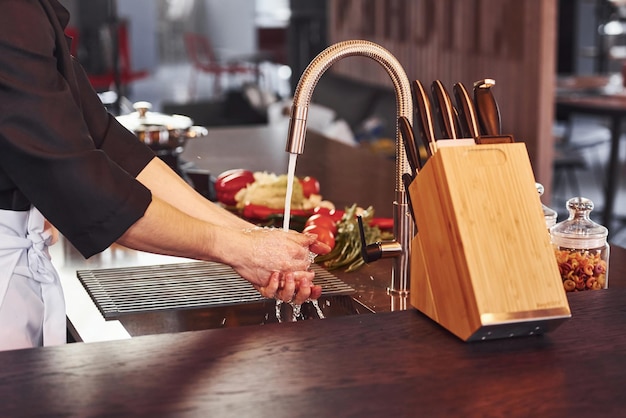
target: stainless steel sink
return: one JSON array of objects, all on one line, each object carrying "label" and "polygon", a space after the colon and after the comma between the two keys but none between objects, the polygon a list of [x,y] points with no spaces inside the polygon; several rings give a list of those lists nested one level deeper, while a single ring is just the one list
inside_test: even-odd
[{"label": "stainless steel sink", "polygon": [[78,270],[77,276],[104,317],[120,321],[132,336],[249,325],[254,325],[328,318],[374,312],[352,298],[355,290],[321,267],[314,265],[313,269],[316,273],[316,282],[322,285],[323,291],[322,296],[317,302],[307,302],[295,310],[292,305],[261,297],[256,290],[229,267],[217,263],[192,262],[188,263],[93,270]]},{"label": "stainless steel sink", "polygon": [[[244,303],[219,307],[137,313],[123,315],[117,318],[132,336],[185,331],[277,323],[281,322],[276,313],[276,300],[266,300],[254,303]],[[374,313],[372,311],[349,296],[323,296],[317,301],[324,320],[341,316]],[[317,309],[310,301],[301,306],[301,315],[296,319],[299,321],[321,319]],[[282,322],[294,322],[292,307],[287,304],[283,304],[280,308]]]}]

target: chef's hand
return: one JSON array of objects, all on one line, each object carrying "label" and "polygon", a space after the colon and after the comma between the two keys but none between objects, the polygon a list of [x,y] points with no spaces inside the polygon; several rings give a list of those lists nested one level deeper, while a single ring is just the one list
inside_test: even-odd
[{"label": "chef's hand", "polygon": [[312,260],[312,254],[325,254],[330,251],[330,247],[318,241],[315,235],[301,234],[294,231],[284,231],[279,229],[256,228],[244,231],[246,235],[246,244],[235,263],[231,264],[242,277],[251,282],[262,295],[269,298],[276,297],[285,301],[303,301],[309,298],[317,298],[321,293],[321,288],[312,284],[314,273],[308,270]]},{"label": "chef's hand", "polygon": [[321,296],[322,290],[321,286],[313,284],[313,279],[314,273],[310,271],[300,271],[296,272],[283,274],[278,272],[273,272],[270,277],[268,286],[263,287],[255,286],[260,293],[268,298],[272,298],[300,305],[310,299],[317,299]]}]

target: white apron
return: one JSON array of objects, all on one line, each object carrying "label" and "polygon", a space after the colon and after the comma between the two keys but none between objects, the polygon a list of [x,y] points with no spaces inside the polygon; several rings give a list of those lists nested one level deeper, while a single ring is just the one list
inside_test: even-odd
[{"label": "white apron", "polygon": [[31,207],[31,211],[20,211],[0,210],[0,350],[6,350],[66,343],[66,323],[65,302],[59,277],[50,260],[48,249],[51,237],[50,231],[44,231],[44,218],[37,209]]}]

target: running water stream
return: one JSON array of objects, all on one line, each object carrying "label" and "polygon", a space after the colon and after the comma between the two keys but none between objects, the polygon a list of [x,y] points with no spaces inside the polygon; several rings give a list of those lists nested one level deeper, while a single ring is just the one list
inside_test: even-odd
[{"label": "running water stream", "polygon": [[[289,158],[287,176],[287,184],[284,208],[283,230],[288,231],[290,227],[291,202],[293,191],[293,184],[295,180],[295,170],[298,153],[289,153]],[[301,305],[297,305],[290,303],[292,307],[292,321],[298,320],[301,316]],[[281,306],[283,302],[279,300],[276,300],[276,318],[282,323]],[[317,300],[311,300],[310,303],[312,303],[320,319],[324,318],[322,311],[318,304]]]},{"label": "running water stream", "polygon": [[286,232],[289,230],[290,218],[291,206],[291,202],[293,191],[293,183],[295,179],[295,172],[297,157],[298,154],[294,153],[289,153],[289,159],[287,175],[287,186],[285,199],[283,228]]}]

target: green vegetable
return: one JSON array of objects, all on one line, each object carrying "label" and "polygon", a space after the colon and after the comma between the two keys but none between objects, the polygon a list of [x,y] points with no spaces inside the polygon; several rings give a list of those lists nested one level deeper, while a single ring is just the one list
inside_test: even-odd
[{"label": "green vegetable", "polygon": [[[361,255],[361,241],[357,218],[357,205],[355,204],[350,207],[345,209],[345,213],[339,222],[336,236],[335,237],[336,243],[334,248],[327,254],[316,257],[315,262],[329,270],[344,268],[346,272],[355,271],[365,263]],[[370,243],[382,240],[382,234],[380,229],[376,226],[368,225],[374,216],[374,209],[370,206],[361,213],[365,234],[366,242]]]}]

